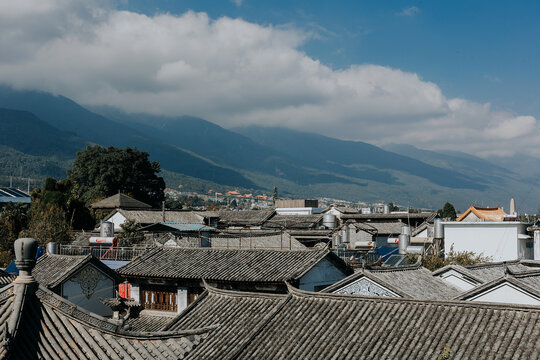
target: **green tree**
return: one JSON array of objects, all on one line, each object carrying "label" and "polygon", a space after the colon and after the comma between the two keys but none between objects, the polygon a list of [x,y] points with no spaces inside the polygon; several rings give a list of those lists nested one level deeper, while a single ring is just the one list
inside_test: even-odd
[{"label": "green tree", "polygon": [[274,203],[277,199],[279,199],[278,191],[277,186],[274,186],[273,193],[273,199]]},{"label": "green tree", "polygon": [[85,204],[79,197],[77,190],[77,186],[71,181],[67,179],[61,181],[57,181],[52,178],[47,178],[42,188],[38,188],[33,191],[32,196],[33,201],[38,206],[42,206],[49,205],[57,207],[63,210],[70,227],[76,229],[92,229],[95,224],[94,220]]},{"label": "green tree", "polygon": [[451,220],[455,220],[457,216],[456,211],[454,207],[451,203],[447,202],[446,202],[443,207],[442,209],[438,210],[439,216],[442,218],[447,218]]},{"label": "green tree", "polygon": [[72,240],[70,233],[71,228],[69,223],[66,219],[66,213],[61,207],[55,204],[42,202],[42,200],[38,200],[33,202],[30,209],[29,235],[37,240],[41,245],[45,245],[48,242],[56,242],[62,244],[70,243]]},{"label": "green tree", "polygon": [[76,185],[75,189],[79,198],[88,205],[96,199],[111,196],[121,191],[139,200],[158,207],[164,199],[164,193],[165,183],[162,177],[156,176],[160,171],[159,163],[155,161],[149,161],[149,154],[133,148],[120,149],[113,147],[106,148],[96,145],[89,146],[84,150],[77,153],[72,169],[68,171],[68,179]]},{"label": "green tree", "polygon": [[21,203],[9,203],[4,206],[2,213],[0,215],[0,250],[13,251],[13,242],[18,238],[21,231],[28,227],[28,218],[27,214],[28,210],[28,205]]},{"label": "green tree", "polygon": [[119,242],[119,246],[131,246],[141,241],[144,237],[140,231],[138,231],[140,225],[133,221],[128,220],[121,224],[122,232],[118,236]]},{"label": "green tree", "polygon": [[[491,257],[469,251],[454,251],[452,246],[445,257],[430,254],[422,256],[422,266],[432,271],[434,271],[447,265],[454,264],[465,266],[473,265],[492,261]],[[418,259],[418,255],[412,254],[407,254],[407,263],[414,264]]]}]

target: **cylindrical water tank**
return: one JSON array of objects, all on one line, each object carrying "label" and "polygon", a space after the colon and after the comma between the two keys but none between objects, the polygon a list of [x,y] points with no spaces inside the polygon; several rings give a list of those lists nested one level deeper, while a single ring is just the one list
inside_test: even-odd
[{"label": "cylindrical water tank", "polygon": [[400,234],[399,237],[399,254],[403,255],[407,254],[407,247],[409,246],[410,240],[410,235],[404,234]]},{"label": "cylindrical water tank", "polygon": [[384,207],[384,214],[389,214],[390,212],[390,210],[389,205],[385,204]]},{"label": "cylindrical water tank", "polygon": [[444,237],[444,227],[443,222],[442,220],[437,218],[437,219],[434,220],[434,238],[439,239],[443,239]]},{"label": "cylindrical water tank", "polygon": [[404,234],[410,236],[411,234],[411,229],[409,225],[403,224],[401,230],[401,234]]},{"label": "cylindrical water tank", "polygon": [[106,221],[104,222],[102,222],[100,228],[100,237],[114,237],[114,225],[112,222]]},{"label": "cylindrical water tank", "polygon": [[47,253],[52,254],[57,254],[58,252],[58,244],[55,242],[48,242],[46,246],[47,250]]},{"label": "cylindrical water tank", "polygon": [[329,229],[333,229],[335,227],[336,217],[334,214],[328,214],[328,213],[323,215],[323,226],[324,226]]}]

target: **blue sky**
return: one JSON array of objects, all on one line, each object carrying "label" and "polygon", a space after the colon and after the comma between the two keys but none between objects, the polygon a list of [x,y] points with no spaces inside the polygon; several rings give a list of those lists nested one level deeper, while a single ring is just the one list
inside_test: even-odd
[{"label": "blue sky", "polygon": [[0,0],[0,47],[11,51],[0,53],[0,82],[19,88],[42,90],[64,95],[86,106],[112,106],[131,113],[145,112],[168,116],[190,115],[205,119],[227,128],[247,125],[278,126],[380,145],[404,143],[431,150],[457,150],[480,156],[511,156],[521,153],[540,157],[540,75],[536,68],[539,61],[540,5],[531,1],[508,2],[498,1],[259,1],[85,0]]},{"label": "blue sky", "polygon": [[419,74],[425,80],[435,82],[448,97],[463,97],[480,102],[490,102],[497,108],[507,109],[540,117],[540,11],[540,4],[536,1],[364,1],[243,1],[238,6],[232,1],[153,1],[129,0],[122,8],[151,15],[162,12],[181,14],[188,10],[207,12],[213,19],[225,16],[244,19],[258,24],[280,26],[292,26],[317,34],[302,47],[307,54],[336,69],[345,68],[353,64],[377,64]]}]

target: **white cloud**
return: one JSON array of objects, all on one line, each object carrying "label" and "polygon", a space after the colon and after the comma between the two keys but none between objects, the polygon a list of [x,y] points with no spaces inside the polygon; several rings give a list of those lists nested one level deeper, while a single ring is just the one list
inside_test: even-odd
[{"label": "white cloud", "polygon": [[418,7],[414,6],[410,6],[402,10],[402,11],[396,14],[399,16],[413,16],[418,13],[420,13],[420,9]]},{"label": "white cloud", "polygon": [[12,1],[0,1],[0,47],[11,51],[0,53],[0,80],[17,87],[38,89],[63,94],[84,104],[117,106],[129,112],[148,112],[167,115],[192,115],[201,117],[226,127],[246,124],[276,125],[311,131],[342,138],[361,140],[377,144],[396,142],[410,143],[425,148],[445,148],[465,151],[481,155],[508,154],[521,150],[540,154],[539,121],[533,117],[493,110],[489,104],[481,104],[462,99],[447,99],[437,85],[423,80],[416,74],[377,65],[353,65],[343,70],[335,70],[310,57],[299,49],[310,38],[310,34],[296,29],[260,25],[226,17],[213,20],[204,13],[188,12],[180,16],[160,14],[151,17],[126,11],[118,11],[100,2],[86,2],[82,5],[68,0],[44,0],[12,8],[6,5]]},{"label": "white cloud", "polygon": [[243,1],[244,0],[231,0],[231,2],[233,2],[236,6],[240,7],[242,5]]}]

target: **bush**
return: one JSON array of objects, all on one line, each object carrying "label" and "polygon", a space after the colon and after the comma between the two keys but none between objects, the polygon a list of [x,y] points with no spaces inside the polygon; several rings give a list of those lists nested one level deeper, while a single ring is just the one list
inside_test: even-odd
[{"label": "bush", "polygon": [[[426,255],[422,256],[422,266],[432,271],[434,271],[438,269],[451,264],[455,264],[463,266],[467,266],[492,261],[492,258],[488,256],[484,256],[483,253],[477,254],[471,251],[462,251],[456,252],[452,247],[445,257],[437,255]],[[407,254],[407,264],[414,264],[418,259],[418,255],[412,254]]]}]

